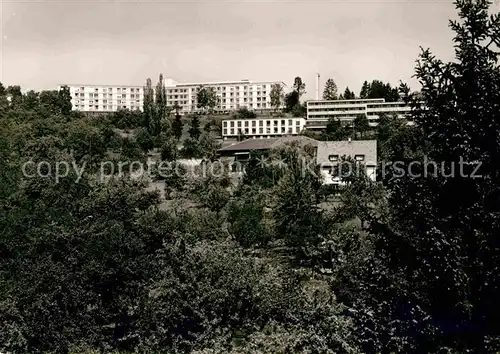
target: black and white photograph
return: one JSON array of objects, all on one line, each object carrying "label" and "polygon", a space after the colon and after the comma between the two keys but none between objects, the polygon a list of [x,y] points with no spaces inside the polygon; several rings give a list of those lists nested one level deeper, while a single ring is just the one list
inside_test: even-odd
[{"label": "black and white photograph", "polygon": [[491,354],[500,352],[500,2],[490,0],[0,0],[0,354]]}]

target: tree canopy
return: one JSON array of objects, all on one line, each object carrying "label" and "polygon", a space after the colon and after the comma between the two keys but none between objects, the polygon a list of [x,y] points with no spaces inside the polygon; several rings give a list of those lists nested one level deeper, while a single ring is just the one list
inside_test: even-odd
[{"label": "tree canopy", "polygon": [[[364,161],[342,155],[335,164],[318,166],[315,146],[289,142],[267,151],[255,151],[234,161],[215,158],[219,145],[210,129],[200,130],[200,115],[190,116],[190,137],[179,142],[183,130],[172,124],[165,110],[162,76],[155,91],[147,79],[143,112],[118,111],[98,119],[73,111],[67,89],[24,93],[19,86],[0,87],[0,337],[0,351],[12,353],[260,353],[492,353],[500,351],[499,314],[500,257],[497,237],[500,233],[500,73],[497,49],[500,44],[500,15],[492,14],[489,1],[457,0],[458,19],[449,23],[454,33],[455,59],[446,63],[427,50],[421,52],[414,70],[422,88],[419,96],[410,92],[409,87],[401,83],[397,93],[414,107],[411,125],[397,116],[382,116],[371,133],[378,143],[378,180],[371,179]],[[350,127],[337,120],[328,121],[326,136],[329,140],[368,137],[366,117],[358,117]],[[394,88],[375,80],[364,84],[360,96],[392,95]],[[299,110],[303,84],[299,83],[285,101],[290,110]],[[340,185],[323,185],[325,173],[341,178]],[[348,88],[341,96],[354,97]]]}]

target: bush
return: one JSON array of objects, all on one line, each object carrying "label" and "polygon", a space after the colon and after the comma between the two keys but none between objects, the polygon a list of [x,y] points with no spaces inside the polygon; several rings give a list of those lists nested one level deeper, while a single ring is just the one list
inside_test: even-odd
[{"label": "bush", "polygon": [[137,110],[135,111],[131,111],[127,109],[119,110],[110,114],[110,121],[113,126],[119,129],[133,129],[138,128],[144,125],[144,116],[143,112]]},{"label": "bush", "polygon": [[172,161],[176,160],[178,156],[178,152],[177,141],[174,137],[169,137],[162,143],[160,152],[162,161]]},{"label": "bush", "polygon": [[238,109],[236,114],[233,116],[236,118],[250,119],[255,118],[257,117],[256,113],[253,111],[248,110],[248,108],[244,107],[239,109]]},{"label": "bush", "polygon": [[144,128],[140,128],[136,134],[135,140],[136,138],[137,143],[142,150],[142,151],[147,152],[146,153],[154,148],[154,140],[153,138],[148,131]]},{"label": "bush", "polygon": [[324,184],[319,188],[318,193],[319,197],[321,198],[325,201],[330,197],[336,196],[339,192],[341,188],[339,185],[333,184]]},{"label": "bush", "polygon": [[238,200],[233,202],[228,205],[228,221],[230,224],[229,230],[239,244],[244,247],[257,246],[255,245],[266,246],[270,239],[270,234],[268,230],[266,230],[264,220],[264,206],[257,196],[246,195]]}]

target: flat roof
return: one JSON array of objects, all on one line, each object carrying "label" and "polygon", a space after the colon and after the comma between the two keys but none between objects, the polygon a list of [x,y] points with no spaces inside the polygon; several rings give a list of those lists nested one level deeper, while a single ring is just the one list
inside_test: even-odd
[{"label": "flat roof", "polygon": [[233,120],[238,121],[261,120],[287,120],[306,119],[303,117],[278,117],[261,115],[254,118],[247,118],[231,116],[227,117],[222,117],[221,120]]},{"label": "flat roof", "polygon": [[141,85],[121,85],[111,84],[107,85],[103,84],[58,84],[58,86],[78,87],[132,87],[136,88],[137,87],[141,87],[141,88],[146,85],[145,84]]},{"label": "flat roof", "polygon": [[271,149],[272,145],[277,141],[277,138],[266,138],[260,139],[249,139],[239,142],[233,144],[219,149],[219,151],[231,151],[252,150],[260,150]]},{"label": "flat roof", "polygon": [[179,83],[175,84],[167,85],[167,87],[174,87],[195,86],[199,86],[220,85],[228,85],[235,84],[233,85],[241,84],[243,85],[248,84],[252,84],[256,85],[261,84],[269,84],[280,83],[286,86],[286,84],[282,81],[266,81],[254,82],[247,79],[239,81],[227,81],[205,82],[201,82],[183,83]]},{"label": "flat roof", "polygon": [[[204,82],[181,83],[169,78],[164,78],[165,86],[169,88],[177,87],[192,86],[197,86],[204,85],[202,86],[213,85],[248,84],[268,84],[281,83],[286,87],[287,85],[282,81],[265,81],[253,82],[249,79],[226,81]],[[74,84],[58,84],[58,86],[79,87],[145,87],[146,79],[143,84],[137,85],[131,85],[109,84],[84,84],[80,83]]]},{"label": "flat roof", "polygon": [[219,151],[227,152],[231,152],[257,150],[267,150],[275,148],[286,144],[287,143],[296,141],[304,145],[310,145],[317,146],[318,142],[317,140],[308,137],[302,136],[283,136],[285,137],[271,138],[262,138],[248,139],[219,149]]}]

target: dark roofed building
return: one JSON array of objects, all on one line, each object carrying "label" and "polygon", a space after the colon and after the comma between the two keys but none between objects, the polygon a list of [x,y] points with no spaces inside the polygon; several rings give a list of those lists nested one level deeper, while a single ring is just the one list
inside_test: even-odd
[{"label": "dark roofed building", "polygon": [[[218,150],[218,156],[223,159],[232,162],[236,161],[244,165],[249,160],[251,151],[260,151],[266,153],[270,150],[284,146],[290,143],[295,143],[301,146],[310,146],[317,147],[319,142],[317,140],[303,136],[284,136],[286,137],[259,139],[248,139],[222,148]],[[235,164],[235,168],[233,172],[238,171]]]},{"label": "dark roofed building", "polygon": [[316,147],[319,143],[317,140],[303,136],[287,136],[285,137],[276,138],[258,139],[248,139],[222,148],[218,150],[219,156],[234,156],[235,153],[240,153],[244,152],[248,153],[251,151],[261,151],[270,150],[282,146],[286,145],[287,143],[296,142],[303,146],[310,145]]},{"label": "dark roofed building", "polygon": [[241,172],[245,167],[249,159],[251,151],[259,151],[265,154],[271,150],[277,148],[282,147],[289,143],[298,143],[298,145],[304,147],[309,145],[315,147],[316,160],[321,169],[321,173],[323,177],[323,183],[328,184],[336,184],[340,183],[339,177],[333,177],[333,167],[341,161],[342,157],[350,157],[366,166],[366,172],[369,177],[374,180],[376,176],[377,154],[377,144],[376,140],[319,141],[303,136],[286,136],[288,137],[261,139],[250,139],[224,147],[218,150],[219,157],[232,163],[233,172]]}]

